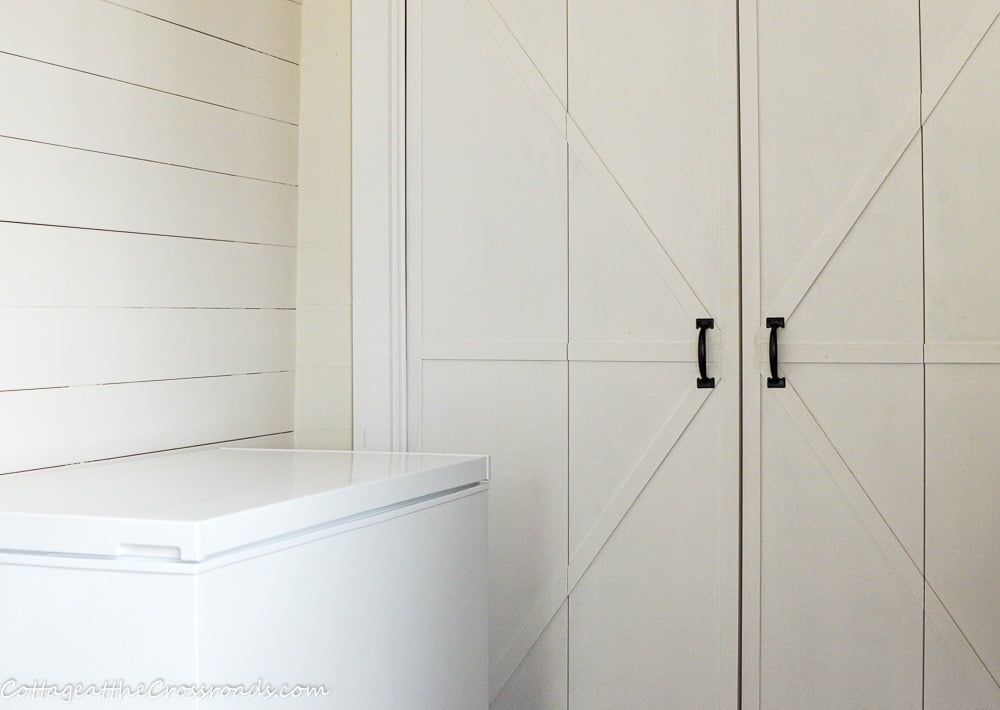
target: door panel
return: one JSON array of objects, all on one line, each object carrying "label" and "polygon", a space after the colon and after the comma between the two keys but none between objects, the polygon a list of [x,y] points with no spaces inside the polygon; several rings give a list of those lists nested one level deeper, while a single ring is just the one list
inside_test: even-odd
[{"label": "door panel", "polygon": [[923,371],[919,364],[890,366],[856,363],[830,366],[822,364],[788,364],[785,368],[789,381],[794,375],[794,387],[827,438],[832,442],[844,464],[852,473],[895,534],[903,551],[916,562],[923,559]]},{"label": "door panel", "polygon": [[[910,0],[853,0],[837,3],[794,0],[769,0],[758,3],[756,41],[758,49],[757,77],[754,83],[758,95],[759,203],[761,219],[761,296],[765,309],[793,310],[846,235],[873,239],[883,247],[880,255],[904,253],[886,241],[901,233],[910,237],[909,245],[919,254],[920,203],[919,162],[913,161],[892,171],[899,154],[909,145],[918,128],[919,60],[918,7]],[[909,196],[868,205],[891,170],[890,180],[903,180],[909,184]],[[909,123],[895,155],[883,154],[901,123]],[[911,335],[919,337],[919,317],[914,321],[908,312],[906,323],[917,326]],[[867,224],[853,224],[860,215]],[[789,318],[790,312],[769,314]],[[899,278],[920,274],[918,269]]]},{"label": "door panel", "polygon": [[[570,700],[573,708],[705,708],[730,707],[721,697],[728,690],[719,678],[720,653],[733,650],[723,648],[721,605],[724,601],[719,582],[719,551],[724,545],[719,517],[726,508],[716,472],[721,469],[719,428],[722,399],[709,398],[653,476],[573,590],[570,600]],[[681,377],[690,386],[689,365],[650,363],[573,363],[572,372],[574,412],[591,407],[590,418],[610,399],[621,403],[643,399],[634,390],[646,388],[662,394],[672,391],[661,385],[667,377],[651,375],[650,370]],[[632,442],[653,438],[631,436],[622,441],[610,430],[593,442],[571,413],[573,493],[577,491],[576,481],[592,472],[617,477],[630,468],[626,461],[588,458],[600,445],[627,446],[631,452],[642,450]],[[634,415],[658,422],[663,418],[643,410]],[[575,494],[570,507],[577,508]]]},{"label": "door panel", "polygon": [[509,28],[512,35],[516,37],[528,56],[538,68],[539,72],[558,99],[565,105],[567,86],[566,36],[567,0],[491,0],[492,5]]},{"label": "door panel", "polygon": [[[570,492],[570,550],[576,551],[599,522],[602,513],[628,475],[635,471],[667,422],[671,420],[679,403],[692,387],[692,367],[690,363],[634,362],[572,362],[570,368],[570,428],[572,435],[570,454],[571,485]],[[675,443],[667,438],[652,462],[656,471],[669,452],[662,449]],[[638,473],[648,478],[654,472],[646,470]]]},{"label": "door panel", "polygon": [[997,85],[1000,74],[1000,29],[995,24],[986,33],[927,120],[924,133],[926,171],[927,329],[927,345],[959,343],[1000,344],[1000,280],[997,265],[1000,260],[1000,241],[996,237],[996,225],[1000,224],[1000,202],[997,198],[996,183],[1000,170],[1000,91]]},{"label": "door panel", "polygon": [[996,235],[1000,214],[995,187],[1000,177],[1000,51],[999,4],[922,0],[925,70],[924,142],[925,170],[927,327],[926,363],[927,433],[927,575],[926,708],[933,710],[955,707],[1000,708],[1000,604],[995,593],[1000,586],[1000,565],[995,548],[1000,535],[1000,446],[997,435],[997,405],[1000,399],[1000,248]]},{"label": "door panel", "polygon": [[730,209],[731,171],[735,137],[735,17],[733,3],[714,1],[694,3],[671,0],[653,3],[635,0],[610,3],[599,0],[572,0],[569,9],[569,115],[700,298],[711,311],[719,308],[720,210]]},{"label": "door panel", "polygon": [[572,285],[569,313],[572,350],[584,350],[596,343],[660,343],[677,342],[685,344],[683,356],[689,359],[694,354],[689,345],[692,340],[693,320],[673,294],[672,288],[685,288],[657,270],[657,259],[666,259],[666,253],[656,240],[639,241],[633,234],[577,156],[570,154],[570,191],[573,196],[570,227],[572,238],[569,260]]},{"label": "door panel", "polygon": [[[735,5],[727,0],[702,4],[632,2],[616,8],[590,0],[532,3],[514,0],[412,0],[408,4],[408,344],[412,448],[482,451],[494,456],[491,502],[491,687],[495,707],[735,706],[738,685],[738,301]],[[718,387],[698,390],[696,317],[716,319],[708,340],[707,366]],[[610,586],[614,613],[643,638],[644,656],[618,654],[631,643],[624,627],[609,626],[602,591]],[[568,638],[574,641],[570,684],[566,684]]]},{"label": "door panel", "polygon": [[565,0],[530,3],[513,0],[407,0],[407,327],[408,447],[414,450],[477,451],[491,455],[490,530],[490,686],[497,707],[566,706],[566,611],[567,519],[567,148],[561,95],[565,96]]},{"label": "door panel", "polygon": [[[743,699],[745,708],[920,708],[922,700],[923,606],[923,310],[919,7],[908,0],[831,3],[770,0],[744,3],[742,16],[744,255],[744,666]],[[768,317],[785,318],[785,326],[777,330],[779,363],[786,388],[769,388]]]},{"label": "door panel", "polygon": [[945,62],[947,54],[963,31],[966,24],[981,8],[989,12],[989,4],[978,0],[920,0],[921,24],[921,49],[924,75],[928,77]]},{"label": "door panel", "polygon": [[[727,2],[706,3],[575,0],[569,4],[569,204],[570,424],[569,699],[571,708],[734,707],[737,684],[735,619],[737,579],[738,453],[737,307],[735,5]],[[697,318],[714,318],[708,341],[708,368],[717,388],[697,389]]]},{"label": "door panel", "polygon": [[423,53],[419,101],[419,144],[425,147],[409,168],[420,170],[421,196],[413,208],[418,211],[422,268],[420,284],[422,339],[431,342],[566,342],[566,147],[562,136],[468,0],[423,0],[420,16],[423,46],[434,49]]},{"label": "door panel", "polygon": [[[794,320],[790,317],[784,342],[851,345],[863,344],[878,345],[911,344],[914,361],[919,363],[923,327],[921,303],[923,298],[921,232],[921,161],[919,143],[915,141],[905,152],[886,180],[794,310]],[[763,245],[764,262],[768,263],[767,254],[782,251],[797,254],[797,267],[813,263],[806,254],[811,240],[792,232],[782,235],[778,224],[769,221],[773,228],[772,239]],[[788,275],[775,272],[773,282],[763,281],[762,297],[767,305],[767,290],[774,292],[773,283],[788,282]],[[780,316],[785,314],[772,309],[768,315]]]},{"label": "door panel", "polygon": [[426,450],[446,452],[481,451],[491,454],[490,527],[490,658],[498,660],[515,640],[526,615],[539,603],[566,564],[566,364],[557,362],[443,361],[427,360],[423,366],[423,442]]},{"label": "door panel", "polygon": [[507,682],[490,706],[491,710],[523,710],[527,709],[552,710],[567,708],[567,664],[568,604],[564,603]]},{"label": "door panel", "polygon": [[990,699],[993,704],[984,707],[1000,707],[1000,690],[995,683],[1000,676],[1000,600],[995,592],[1000,588],[1000,565],[995,548],[1000,537],[1000,514],[997,509],[1000,496],[1000,440],[997,436],[997,404],[1000,400],[1000,364],[934,364],[927,367],[928,435],[927,464],[927,571],[928,597],[934,597],[935,605],[928,604],[928,628],[935,627],[935,634],[928,633],[928,708],[956,707],[947,676],[956,672],[967,680],[971,692],[974,688],[979,702]]},{"label": "door panel", "polygon": [[[922,589],[919,570],[899,541],[905,538],[918,552],[922,528],[922,455],[921,368],[918,364],[889,369],[882,365],[792,365],[786,367],[789,389],[763,391],[761,582],[761,708],[919,708],[921,703]],[[870,435],[882,442],[898,435],[893,462],[881,462],[869,455],[855,456]],[[897,538],[891,533],[899,529],[912,533]],[[845,422],[845,413],[853,414],[859,421]]]},{"label": "door panel", "polygon": [[955,707],[964,710],[994,710],[1000,706],[1000,693],[995,682],[958,628],[947,616],[947,610],[937,602],[932,591],[928,586],[927,595],[926,646],[925,667],[925,707],[929,710],[950,710]]}]

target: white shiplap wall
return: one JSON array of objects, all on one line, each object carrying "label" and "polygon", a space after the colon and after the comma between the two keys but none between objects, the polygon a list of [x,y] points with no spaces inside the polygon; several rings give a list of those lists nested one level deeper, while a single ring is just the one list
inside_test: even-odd
[{"label": "white shiplap wall", "polygon": [[295,352],[300,3],[283,0],[0,0],[0,319],[0,474],[220,442],[286,445],[292,442]]}]

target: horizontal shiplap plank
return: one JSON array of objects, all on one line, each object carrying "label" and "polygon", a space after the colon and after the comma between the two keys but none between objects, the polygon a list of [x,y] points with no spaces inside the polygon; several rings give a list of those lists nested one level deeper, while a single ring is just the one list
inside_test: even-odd
[{"label": "horizontal shiplap plank", "polygon": [[0,90],[4,98],[4,109],[0,113],[0,135],[92,150],[289,184],[297,184],[297,127],[204,103],[183,100],[178,97],[28,59],[0,54]]},{"label": "horizontal shiplap plank", "polygon": [[296,191],[294,187],[17,140],[0,139],[0,220],[254,242],[294,245],[296,238]]},{"label": "horizontal shiplap plank", "polygon": [[132,309],[0,308],[0,327],[6,346],[0,349],[0,391],[6,390],[128,382],[291,370],[295,368],[295,311],[264,310]]},{"label": "horizontal shiplap plank", "polygon": [[111,0],[116,4],[143,12],[153,16],[294,62],[299,62],[301,7],[285,0],[198,0]]},{"label": "horizontal shiplap plank", "polygon": [[0,392],[0,473],[4,473],[95,460],[290,431],[293,427],[293,373],[267,374],[59,389]]},{"label": "horizontal shiplap plank", "polygon": [[290,247],[167,237],[6,223],[0,223],[0,305],[11,306],[285,308],[295,308],[296,288],[296,250]]},{"label": "horizontal shiplap plank", "polygon": [[0,0],[0,47],[4,52],[32,58],[292,123],[298,122],[298,67],[294,64],[99,0]]}]

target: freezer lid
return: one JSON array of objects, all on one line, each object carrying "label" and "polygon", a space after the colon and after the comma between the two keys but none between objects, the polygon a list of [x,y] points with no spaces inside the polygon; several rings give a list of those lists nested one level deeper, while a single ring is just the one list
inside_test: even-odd
[{"label": "freezer lid", "polygon": [[231,550],[328,525],[336,525],[486,482],[489,462],[484,456],[220,448],[151,456],[0,476],[0,551],[23,553],[104,557],[146,556],[192,563]]}]

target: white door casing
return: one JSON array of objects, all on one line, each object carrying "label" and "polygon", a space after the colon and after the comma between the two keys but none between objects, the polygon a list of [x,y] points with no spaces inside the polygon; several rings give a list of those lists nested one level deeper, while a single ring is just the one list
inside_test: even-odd
[{"label": "white door casing", "polygon": [[352,301],[352,410],[353,448],[357,450],[396,451],[406,450],[406,295],[405,290],[406,232],[405,228],[406,176],[405,104],[406,90],[405,36],[407,0],[388,0],[384,2],[357,2],[351,7],[352,131],[351,145]]}]

